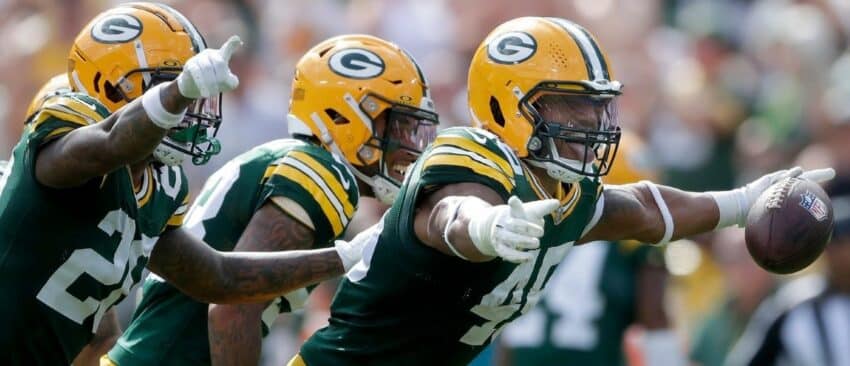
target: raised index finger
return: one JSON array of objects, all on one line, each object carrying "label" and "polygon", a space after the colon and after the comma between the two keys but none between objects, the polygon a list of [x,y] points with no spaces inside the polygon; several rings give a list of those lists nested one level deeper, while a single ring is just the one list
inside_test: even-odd
[{"label": "raised index finger", "polygon": [[234,51],[243,44],[243,43],[240,37],[236,35],[233,35],[223,44],[220,50],[222,56],[225,61],[229,62],[230,59]]}]

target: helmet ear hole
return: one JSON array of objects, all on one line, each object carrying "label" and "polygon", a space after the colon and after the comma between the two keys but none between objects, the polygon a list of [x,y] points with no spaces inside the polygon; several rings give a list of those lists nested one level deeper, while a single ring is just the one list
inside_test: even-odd
[{"label": "helmet ear hole", "polygon": [[328,108],[329,109],[325,109],[325,112],[329,118],[333,121],[334,124],[338,125],[345,124],[349,123],[348,119],[345,118],[336,111],[334,109]]},{"label": "helmet ear hole", "polygon": [[93,83],[94,85],[94,90],[96,93],[100,93],[100,82],[101,76],[102,76],[100,72],[97,72],[94,77]]},{"label": "helmet ear hole", "polygon": [[124,97],[122,93],[107,80],[104,84],[105,95],[112,103],[119,103],[124,101]]},{"label": "helmet ear hole", "polygon": [[499,102],[495,97],[491,96],[489,102],[490,108],[494,121],[502,127],[506,126],[505,125],[505,120],[501,111]]}]

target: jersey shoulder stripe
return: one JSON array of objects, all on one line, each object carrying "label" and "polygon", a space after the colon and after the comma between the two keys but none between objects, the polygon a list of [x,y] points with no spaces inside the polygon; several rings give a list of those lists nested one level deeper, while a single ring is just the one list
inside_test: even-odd
[{"label": "jersey shoulder stripe", "polygon": [[507,175],[512,176],[516,174],[515,168],[508,159],[507,153],[500,144],[497,137],[485,130],[470,128],[450,128],[445,130],[438,135],[432,145],[435,148],[443,146],[451,146],[474,153],[489,161],[495,163],[502,172]]},{"label": "jersey shoulder stripe", "polygon": [[319,205],[323,214],[329,221],[333,229],[334,233],[341,233],[348,224],[348,220],[342,214],[341,203],[334,200],[329,188],[321,180],[316,173],[302,164],[298,163],[292,164],[281,164],[274,169],[273,175],[284,181],[290,181],[304,189]]},{"label": "jersey shoulder stripe", "polygon": [[[340,160],[323,148],[304,142],[300,142],[286,146],[288,151],[269,166],[266,170],[264,177],[268,197],[277,196],[285,197],[300,205],[310,216],[317,233],[329,234],[326,239],[332,239],[342,234],[355,212],[359,198],[358,188],[353,174]],[[327,235],[321,235],[324,239]]]},{"label": "jersey shoulder stripe", "polygon": [[43,123],[53,118],[68,123],[83,126],[96,123],[108,117],[110,113],[99,101],[86,95],[78,93],[66,93],[51,96],[44,100],[32,120],[33,128],[37,130]]},{"label": "jersey shoulder stripe", "polygon": [[283,163],[290,163],[294,161],[302,163],[310,168],[320,176],[322,181],[326,182],[335,198],[342,203],[344,216],[349,217],[353,216],[355,208],[348,199],[348,190],[354,181],[353,175],[352,177],[345,166],[341,169],[333,165],[322,162],[307,153],[300,151],[293,151],[287,156],[293,160],[284,159]]},{"label": "jersey shoulder stripe", "polygon": [[486,131],[472,128],[450,128],[440,132],[432,145],[423,155],[422,160],[421,176],[426,184],[436,184],[453,182],[472,181],[483,183],[505,194],[511,193],[515,189],[517,177],[523,175],[521,166],[515,156],[502,145],[495,136]]}]

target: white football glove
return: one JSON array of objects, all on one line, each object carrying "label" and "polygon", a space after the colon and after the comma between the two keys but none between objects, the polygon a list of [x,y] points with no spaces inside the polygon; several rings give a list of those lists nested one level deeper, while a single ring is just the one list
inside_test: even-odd
[{"label": "white football glove", "polygon": [[827,181],[835,177],[835,171],[831,168],[818,169],[806,171],[799,167],[795,167],[787,170],[782,170],[767,174],[752,182],[742,187],[729,191],[707,192],[713,196],[717,203],[720,213],[720,219],[717,226],[719,228],[734,225],[741,227],[745,226],[748,213],[751,207],[760,195],[770,187],[781,180],[790,177],[798,177],[820,183]]},{"label": "white football glove", "polygon": [[206,98],[235,89],[239,83],[238,77],[232,73],[229,67],[229,61],[234,51],[243,44],[240,38],[234,35],[225,42],[220,49],[206,49],[189,59],[184,66],[182,71],[177,78],[178,87],[181,94],[190,99]]},{"label": "white football glove", "polygon": [[511,196],[507,205],[500,205],[489,207],[478,215],[474,215],[468,225],[468,232],[471,240],[481,253],[490,256],[498,256],[508,261],[517,263],[527,261],[534,257],[534,253],[530,252],[540,247],[539,239],[544,233],[544,217],[552,212],[559,206],[559,202],[554,199],[541,200],[524,203],[515,196]]},{"label": "white football glove", "polygon": [[370,243],[376,241],[378,237],[381,234],[383,226],[382,222],[381,222],[361,232],[349,241],[339,240],[335,240],[334,246],[343,264],[345,272],[347,272],[362,259],[363,249]]}]

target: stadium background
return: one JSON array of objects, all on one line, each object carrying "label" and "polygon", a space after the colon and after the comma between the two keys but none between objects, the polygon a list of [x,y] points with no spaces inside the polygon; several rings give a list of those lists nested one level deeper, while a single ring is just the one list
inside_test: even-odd
[{"label": "stadium background", "polygon": [[[769,171],[795,163],[808,168],[834,166],[839,173],[832,190],[846,191],[850,168],[850,1],[844,0],[541,0],[537,1],[457,0],[320,0],[306,1],[239,0],[227,1],[168,1],[197,25],[211,46],[217,46],[232,34],[240,34],[247,45],[234,58],[234,70],[241,80],[240,88],[225,97],[221,155],[203,167],[188,168],[195,192],[209,174],[235,155],[269,139],[286,136],[285,115],[293,65],[308,47],[328,37],[344,33],[370,33],[399,44],[417,58],[430,80],[443,127],[467,123],[465,88],[467,67],[476,46],[494,26],[510,18],[525,15],[549,15],[572,19],[595,33],[612,62],[616,77],[627,86],[620,102],[621,125],[644,138],[645,148],[628,156],[634,164],[654,170],[662,182],[686,189],[727,189]],[[25,108],[38,87],[50,77],[65,70],[67,52],[74,37],[90,18],[115,2],[91,0],[0,0],[0,156],[8,155],[21,133]],[[743,327],[750,311],[779,284],[795,277],[773,277],[755,267],[745,253],[740,229],[673,243],[665,253],[671,277],[666,301],[676,329],[687,346],[712,313],[725,315],[734,329]],[[310,312],[280,319],[274,333],[265,341],[264,362],[270,365],[282,365],[297,348],[298,340],[323,323],[333,285],[324,285],[313,295]],[[120,308],[123,322],[128,319],[134,302],[130,298]],[[822,267],[817,264],[802,274],[816,274]]]}]

